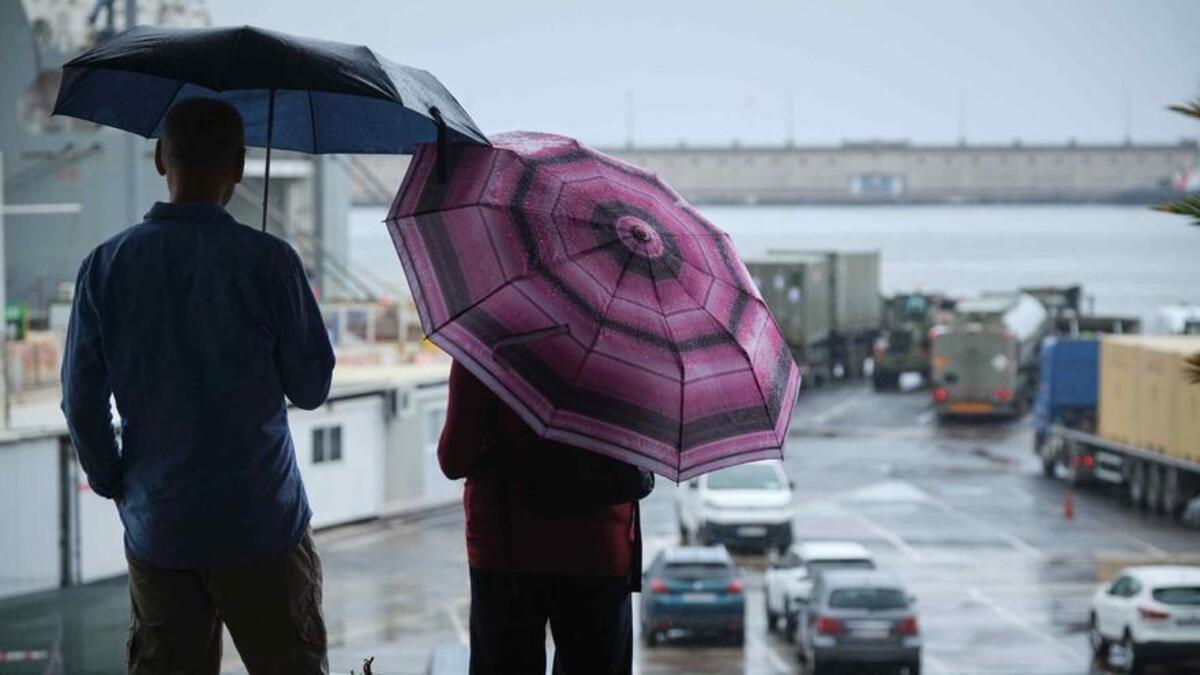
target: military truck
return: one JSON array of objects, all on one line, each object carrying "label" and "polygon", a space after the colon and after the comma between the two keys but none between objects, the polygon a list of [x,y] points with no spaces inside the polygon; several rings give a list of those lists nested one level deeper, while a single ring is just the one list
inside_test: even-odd
[{"label": "military truck", "polygon": [[908,372],[919,372],[924,382],[928,383],[930,376],[930,332],[936,325],[947,322],[952,315],[954,302],[938,293],[917,292],[897,293],[884,302],[882,328],[873,348],[873,383],[876,390],[897,388],[901,374]]},{"label": "military truck", "polygon": [[818,386],[829,379],[862,376],[864,363],[878,334],[882,307],[879,285],[879,252],[846,252],[772,249],[763,256],[746,260],[746,264],[757,287],[775,317],[807,384]]},{"label": "military truck", "polygon": [[1017,292],[994,292],[958,302],[953,320],[948,324],[936,327],[932,333],[932,399],[939,417],[954,415],[1015,416],[1024,412],[1030,405],[1038,383],[1038,358],[1041,340],[1051,332],[1053,323],[1049,313],[1042,303],[1029,294]]}]

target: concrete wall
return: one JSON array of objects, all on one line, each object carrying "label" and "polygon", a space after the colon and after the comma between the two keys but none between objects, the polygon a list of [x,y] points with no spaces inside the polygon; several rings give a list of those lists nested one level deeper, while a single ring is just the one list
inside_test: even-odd
[{"label": "concrete wall", "polygon": [[29,593],[59,586],[61,572],[60,541],[59,437],[54,434],[27,438],[12,438],[0,444],[0,597]]},{"label": "concrete wall", "polygon": [[[1172,144],[953,146],[915,146],[904,143],[850,143],[839,146],[705,147],[612,148],[605,151],[657,172],[687,199],[697,203],[822,203],[967,201],[1064,202],[1113,201],[1148,202],[1162,197],[1176,173],[1195,166],[1200,156],[1195,141]],[[353,160],[376,179],[370,182],[398,189],[409,159],[405,157],[360,157]],[[380,203],[379,190],[355,177],[353,197],[356,203]]]},{"label": "concrete wall", "polygon": [[[447,387],[444,369],[425,369],[420,376],[338,388],[325,405],[314,411],[289,410],[289,421],[299,465],[314,514],[312,526],[320,528],[444,504],[461,498],[461,482],[446,481],[437,468],[436,448],[446,405]],[[113,502],[93,495],[77,462],[66,449],[65,429],[58,427],[27,435],[0,437],[0,598],[121,575],[126,572],[122,525]],[[340,427],[341,458],[314,462],[314,430]]]}]

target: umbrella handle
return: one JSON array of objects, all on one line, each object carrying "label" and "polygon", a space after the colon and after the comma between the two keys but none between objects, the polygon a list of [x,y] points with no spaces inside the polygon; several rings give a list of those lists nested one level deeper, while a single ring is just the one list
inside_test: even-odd
[{"label": "umbrella handle", "polygon": [[436,106],[431,106],[429,111],[436,124],[436,161],[437,179],[439,183],[445,183],[447,179],[446,152],[447,132],[447,126],[439,110]]},{"label": "umbrella handle", "polygon": [[528,332],[511,335],[501,339],[493,345],[492,354],[494,360],[500,365],[510,370],[512,365],[501,351],[520,345],[560,335],[570,334],[570,326],[566,324],[561,324]]}]

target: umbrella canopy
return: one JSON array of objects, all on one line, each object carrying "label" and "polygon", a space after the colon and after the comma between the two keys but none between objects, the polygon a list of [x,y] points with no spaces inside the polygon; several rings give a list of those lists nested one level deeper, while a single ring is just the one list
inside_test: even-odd
[{"label": "umbrella canopy", "polygon": [[471,370],[543,437],[596,451],[678,480],[746,461],[780,457],[800,383],[800,375],[775,322],[727,237],[653,174],[559,136],[521,132],[494,137],[492,148],[456,146],[447,155],[453,170],[446,183],[433,178],[435,152],[426,145],[418,149],[389,216],[388,224],[428,337]]},{"label": "umbrella canopy", "polygon": [[428,72],[390,62],[367,47],[293,36],[252,27],[180,28],[137,26],[66,62],[54,112],[129,131],[148,138],[159,137],[167,110],[177,101],[200,96],[222,99],[238,108],[244,120],[247,145],[268,148],[272,147],[309,153],[402,154],[412,152],[416,144],[435,142],[488,144],[486,138],[446,88]]},{"label": "umbrella canopy", "polygon": [[267,116],[272,90],[275,94],[275,123],[271,145],[276,148],[311,153],[403,154],[412,152],[416,144],[434,142],[437,123],[431,110],[436,109],[446,124],[450,142],[488,144],[485,136],[442,84],[428,72],[387,61],[368,47],[293,36],[253,27],[181,28],[138,26],[66,62],[54,113],[80,118],[152,138],[159,136],[166,111],[178,100],[199,96],[220,98],[236,105],[245,120],[247,145],[263,148],[267,142]]}]

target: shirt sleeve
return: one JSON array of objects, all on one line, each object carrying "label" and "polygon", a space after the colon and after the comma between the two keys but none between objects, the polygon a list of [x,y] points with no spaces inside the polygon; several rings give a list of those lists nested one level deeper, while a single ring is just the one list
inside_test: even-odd
[{"label": "shirt sleeve", "polygon": [[110,404],[111,388],[102,346],[100,318],[93,302],[89,283],[94,254],[84,260],[78,276],[65,344],[61,372],[62,406],[70,437],[93,492],[102,497],[116,499],[121,498],[121,472],[120,457],[114,431]]},{"label": "shirt sleeve", "polygon": [[279,320],[277,342],[277,363],[285,395],[298,407],[308,410],[315,409],[324,403],[329,393],[335,358],[321,313],[298,256],[292,248],[284,244],[283,268],[273,281],[280,285],[278,296]]},{"label": "shirt sleeve", "polygon": [[450,480],[467,476],[472,470],[484,451],[487,421],[493,417],[490,413],[491,407],[495,402],[491,393],[470,371],[456,361],[452,364],[449,381],[448,408],[438,447],[438,459],[443,472]]}]

